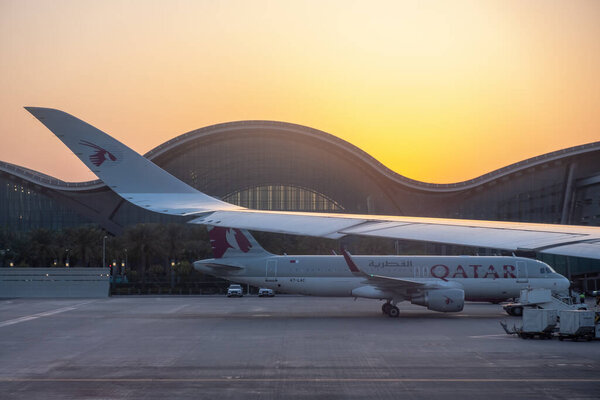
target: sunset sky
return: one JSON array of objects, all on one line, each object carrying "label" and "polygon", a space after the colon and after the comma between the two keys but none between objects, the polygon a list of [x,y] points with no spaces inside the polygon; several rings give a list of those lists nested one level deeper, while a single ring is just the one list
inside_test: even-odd
[{"label": "sunset sky", "polygon": [[509,164],[558,149],[600,140],[600,1],[480,1],[261,1],[184,1],[0,0],[0,159],[43,172],[71,182],[96,178],[56,137],[23,109],[23,105],[59,108],[103,130],[142,154],[178,134],[216,123],[258,119],[292,122],[327,131],[361,148],[392,169],[409,178],[439,183],[467,180]]}]

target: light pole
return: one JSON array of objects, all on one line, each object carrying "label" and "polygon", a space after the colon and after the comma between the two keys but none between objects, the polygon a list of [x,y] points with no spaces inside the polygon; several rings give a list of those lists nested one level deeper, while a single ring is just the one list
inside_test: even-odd
[{"label": "light pole", "polygon": [[175,282],[175,264],[176,266],[175,260],[171,260],[170,277],[170,281],[171,291],[173,290]]},{"label": "light pole", "polygon": [[103,257],[102,268],[104,268],[106,267],[105,258],[106,242],[107,236],[104,236],[103,239]]},{"label": "light pole", "polygon": [[68,268],[70,265],[69,260],[70,262],[70,249],[67,248],[66,250],[65,248],[66,256],[65,266]]}]

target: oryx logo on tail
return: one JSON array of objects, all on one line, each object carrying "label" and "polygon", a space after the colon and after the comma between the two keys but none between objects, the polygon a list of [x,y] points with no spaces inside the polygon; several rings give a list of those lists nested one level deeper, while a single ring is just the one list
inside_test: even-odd
[{"label": "oryx logo on tail", "polygon": [[89,158],[94,165],[98,167],[102,165],[106,160],[116,161],[117,157],[107,150],[97,145],[85,140],[81,140],[79,143],[85,146],[90,147],[96,150]]},{"label": "oryx logo on tail", "polygon": [[236,228],[214,227],[209,232],[210,240],[214,255],[215,258],[221,258],[228,249],[240,250],[243,253],[248,253],[253,246],[241,230]]}]

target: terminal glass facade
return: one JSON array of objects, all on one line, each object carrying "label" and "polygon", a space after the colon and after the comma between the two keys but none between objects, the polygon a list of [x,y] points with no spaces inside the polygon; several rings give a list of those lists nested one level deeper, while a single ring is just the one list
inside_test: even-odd
[{"label": "terminal glass facade", "polygon": [[[466,182],[439,185],[414,181],[391,171],[358,148],[326,133],[302,126],[271,121],[241,121],[207,127],[179,136],[151,151],[148,156],[155,164],[204,193],[231,203],[252,209],[418,216],[600,226],[600,142],[562,150],[520,162]],[[47,178],[32,171],[0,163],[0,227],[26,232],[36,228],[58,229],[92,223],[115,235],[121,234],[127,226],[143,222],[184,222],[191,218],[165,215],[151,212],[126,202],[108,188],[93,182],[70,185],[60,181],[41,183]],[[575,261],[556,256],[551,263],[564,273],[575,275],[600,271],[597,261]]]},{"label": "terminal glass facade", "polygon": [[223,200],[227,202],[252,209],[285,211],[296,211],[337,212],[345,211],[343,207],[333,200],[315,191],[299,187],[282,185],[264,185],[237,191],[225,196]]},{"label": "terminal glass facade", "polygon": [[320,143],[313,138],[309,138],[278,134],[267,131],[249,133],[240,132],[223,134],[217,138],[194,141],[186,144],[184,148],[161,155],[153,161],[186,183],[209,195],[240,205],[252,208],[297,211],[342,211],[354,213],[371,213],[368,200],[370,196],[384,196],[384,190],[371,172],[350,155],[329,144]]},{"label": "terminal glass facade", "polygon": [[65,204],[60,203],[47,195],[34,190],[32,186],[24,183],[18,183],[12,182],[0,176],[0,226],[13,231],[22,232],[27,232],[33,229],[42,228],[53,230],[93,223],[94,222],[78,214]]}]

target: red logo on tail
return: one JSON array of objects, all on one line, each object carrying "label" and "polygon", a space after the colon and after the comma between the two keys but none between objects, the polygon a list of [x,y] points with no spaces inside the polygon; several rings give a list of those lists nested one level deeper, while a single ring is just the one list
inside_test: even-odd
[{"label": "red logo on tail", "polygon": [[82,140],[81,139],[80,144],[90,147],[96,150],[93,154],[89,157],[91,162],[96,166],[101,166],[105,161],[109,159],[112,161],[116,161],[117,159],[114,155],[107,150],[100,147],[88,141]]},{"label": "red logo on tail", "polygon": [[221,258],[229,248],[236,249],[245,253],[249,252],[252,247],[250,242],[240,229],[234,228],[214,227],[210,230],[209,235],[210,241],[213,252],[214,258]]}]

